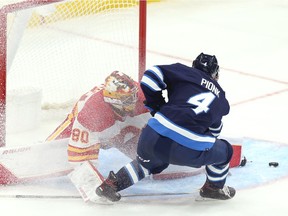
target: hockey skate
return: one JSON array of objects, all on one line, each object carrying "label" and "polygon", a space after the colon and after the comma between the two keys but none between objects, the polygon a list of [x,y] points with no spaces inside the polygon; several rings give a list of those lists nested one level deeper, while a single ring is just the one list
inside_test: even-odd
[{"label": "hockey skate", "polygon": [[98,188],[97,186],[96,193],[97,195],[102,198],[105,198],[113,202],[118,201],[121,199],[121,195],[118,193],[117,192],[117,178],[114,172],[112,171],[111,170],[108,177]]},{"label": "hockey skate", "polygon": [[206,181],[202,188],[200,190],[200,196],[205,200],[206,198],[211,199],[222,200],[226,200],[230,199],[234,197],[236,193],[236,190],[233,188],[228,186],[224,186],[222,189],[218,188],[217,188],[207,181]]}]

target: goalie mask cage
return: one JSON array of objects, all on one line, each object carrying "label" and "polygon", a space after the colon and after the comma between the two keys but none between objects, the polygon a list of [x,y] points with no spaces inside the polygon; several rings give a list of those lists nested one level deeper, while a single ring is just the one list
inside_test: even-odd
[{"label": "goalie mask cage", "polygon": [[[6,105],[9,98],[9,92],[18,92],[28,87],[41,88],[41,102],[42,110],[58,110],[72,107],[79,97],[97,85],[103,83],[106,76],[115,70],[123,71],[136,80],[140,79],[145,69],[146,47],[146,0],[30,0],[22,1],[4,0],[0,5],[0,107],[1,117],[0,146],[6,146],[7,118],[7,110]],[[63,115],[62,120],[67,116]]]}]

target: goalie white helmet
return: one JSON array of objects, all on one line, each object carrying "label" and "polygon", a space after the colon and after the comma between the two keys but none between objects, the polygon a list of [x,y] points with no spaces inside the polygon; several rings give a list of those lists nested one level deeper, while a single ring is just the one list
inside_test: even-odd
[{"label": "goalie white helmet", "polygon": [[127,111],[129,112],[133,110],[134,110],[136,104],[137,98],[138,87],[135,85],[135,81],[127,75],[123,73],[118,71],[113,71],[105,80],[105,84],[103,92],[104,100],[106,102],[111,104],[111,105],[119,110]]}]

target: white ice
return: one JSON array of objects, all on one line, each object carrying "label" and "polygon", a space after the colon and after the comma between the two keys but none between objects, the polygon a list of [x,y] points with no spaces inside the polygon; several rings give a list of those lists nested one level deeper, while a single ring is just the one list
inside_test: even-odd
[{"label": "white ice", "polygon": [[[287,66],[288,46],[288,2],[284,0],[209,0],[165,0],[148,5],[147,60],[147,65],[181,62],[185,64],[191,64],[191,60],[202,52],[216,55],[221,66],[220,83],[225,90],[231,105],[231,113],[224,120],[223,135],[241,137],[247,137],[279,143],[288,144],[287,136],[288,84]],[[111,206],[98,206],[88,205],[79,200],[20,199],[0,197],[1,209],[1,214],[34,216],[45,215],[68,215],[72,216],[85,215],[165,215],[169,216],[180,215],[218,215],[222,216],[265,215],[288,215],[286,196],[288,189],[288,178],[286,177],[275,182],[250,189],[240,190],[232,200],[223,202],[196,203],[187,201],[166,204],[160,203],[127,204],[127,203]],[[39,133],[46,134],[48,126],[44,126]],[[245,177],[239,175],[239,181]],[[266,152],[272,155],[274,152]]]}]

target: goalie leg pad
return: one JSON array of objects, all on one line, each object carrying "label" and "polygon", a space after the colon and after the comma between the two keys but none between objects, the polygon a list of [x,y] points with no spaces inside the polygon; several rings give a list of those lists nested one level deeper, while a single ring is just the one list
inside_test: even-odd
[{"label": "goalie leg pad", "polygon": [[89,201],[94,202],[99,202],[100,197],[97,196],[95,192],[96,188],[101,185],[104,180],[104,178],[94,165],[89,161],[86,161],[75,168],[68,176],[78,191],[85,202]]}]

